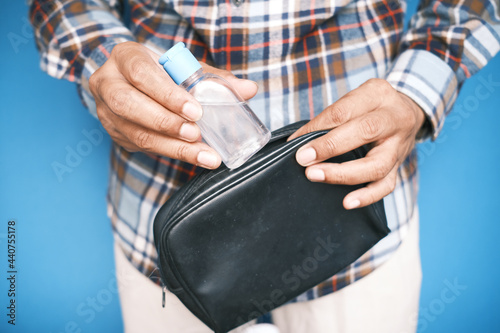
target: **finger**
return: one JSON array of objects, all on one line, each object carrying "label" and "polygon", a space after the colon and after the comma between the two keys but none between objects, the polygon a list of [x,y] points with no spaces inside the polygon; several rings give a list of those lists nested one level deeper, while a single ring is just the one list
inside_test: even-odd
[{"label": "finger", "polygon": [[129,84],[121,80],[115,80],[110,83],[99,88],[100,94],[108,109],[116,115],[129,121],[137,124],[149,130],[188,141],[196,141],[200,136],[200,130],[196,124],[187,121],[178,115],[168,110],[146,95],[130,86]]},{"label": "finger", "polygon": [[371,149],[366,156],[363,158],[342,163],[320,163],[306,168],[306,177],[313,182],[322,182],[332,184],[338,184],[351,185],[362,184],[377,181],[386,177],[394,168],[398,162],[398,148],[396,144],[388,141]]},{"label": "finger", "polygon": [[258,87],[257,83],[251,80],[237,78],[234,74],[229,71],[224,70],[216,68],[200,62],[202,66],[204,71],[215,74],[227,80],[230,85],[234,88],[240,97],[244,100],[248,100],[255,96],[258,91]]},{"label": "finger", "polygon": [[122,139],[117,137],[113,137],[112,140],[117,144],[129,152],[137,152],[138,150],[138,148],[128,140],[126,139]]},{"label": "finger", "polygon": [[388,175],[382,179],[375,182],[369,184],[365,187],[361,188],[350,193],[345,197],[343,202],[344,208],[348,209],[352,209],[364,207],[374,203],[382,199],[386,196],[394,191],[396,185],[397,177],[397,167],[394,167]]},{"label": "finger", "polygon": [[360,117],[354,119],[332,130],[326,134],[310,142],[299,149],[296,154],[296,158],[298,163],[303,166],[308,166],[345,153],[366,144],[375,142],[388,137],[397,131],[397,124],[390,120],[390,115],[383,112],[371,112]]},{"label": "finger", "polygon": [[190,143],[163,135],[144,128],[127,120],[117,117],[117,128],[138,150],[152,153],[184,161],[207,168],[212,169],[217,168],[221,163],[220,156],[209,146],[202,142],[196,142]]},{"label": "finger", "polygon": [[377,109],[382,104],[384,97],[387,97],[393,89],[387,81],[379,79],[373,79],[366,82],[356,89],[348,93],[327,108],[317,116],[289,137],[288,141],[310,132],[335,128],[357,117]]},{"label": "finger", "polygon": [[[130,152],[134,152],[139,151],[138,147],[132,143],[131,143],[129,139],[116,129],[113,119],[117,117],[112,112],[108,111],[112,116],[104,118],[100,118],[101,122],[113,141]],[[98,115],[99,113],[99,107],[98,109]]]},{"label": "finger", "polygon": [[201,106],[192,95],[182,88],[178,86],[162,68],[158,63],[159,56],[153,52],[142,46],[136,46],[126,45],[116,50],[116,48],[126,43],[116,45],[118,46],[113,49],[114,54],[117,59],[117,67],[128,82],[160,104],[167,109],[180,115],[188,120],[196,121],[202,118],[202,111]]}]

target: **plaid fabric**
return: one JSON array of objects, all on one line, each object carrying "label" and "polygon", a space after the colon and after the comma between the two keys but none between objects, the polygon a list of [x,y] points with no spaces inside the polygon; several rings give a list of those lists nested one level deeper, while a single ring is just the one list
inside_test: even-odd
[{"label": "plaid fabric", "polygon": [[[112,49],[118,43],[132,39],[160,53],[182,40],[199,59],[217,67],[232,71],[238,76],[256,81],[261,90],[250,102],[250,106],[268,127],[275,129],[299,120],[312,118],[343,95],[372,77],[386,78],[395,88],[409,96],[420,105],[427,115],[430,126],[426,135],[436,138],[464,80],[482,67],[500,50],[498,3],[491,1],[423,1],[407,32],[402,31],[406,3],[392,0],[368,1],[275,0],[215,1],[191,0],[132,0],[124,4],[118,1],[53,1],[37,0],[31,4],[30,11],[41,56],[41,67],[51,75],[77,82],[83,101],[95,116],[95,104],[88,88],[88,77],[107,60]],[[152,230],[153,219],[160,206],[198,171],[197,167],[175,160],[143,153],[130,153],[115,144],[112,149],[108,200],[109,213],[117,240],[132,263],[154,281],[158,280]],[[412,152],[399,169],[396,189],[384,201],[391,233],[357,261],[333,277],[298,297],[296,301],[308,300],[336,291],[365,276],[390,258],[407,233],[409,220],[417,206],[417,184],[416,153]]]}]

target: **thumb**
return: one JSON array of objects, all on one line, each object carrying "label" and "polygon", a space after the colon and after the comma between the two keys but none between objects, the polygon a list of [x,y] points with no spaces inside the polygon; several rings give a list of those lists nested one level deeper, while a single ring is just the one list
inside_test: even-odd
[{"label": "thumb", "polygon": [[212,73],[217,75],[223,78],[235,89],[239,96],[245,100],[250,99],[255,96],[258,91],[258,86],[256,82],[251,80],[237,78],[234,74],[229,71],[216,68],[206,64],[200,61],[204,72]]},{"label": "thumb", "polygon": [[258,90],[258,86],[256,82],[251,80],[243,79],[239,79],[235,77],[231,79],[227,79],[228,81],[237,92],[244,100],[248,100],[254,97],[256,94]]}]

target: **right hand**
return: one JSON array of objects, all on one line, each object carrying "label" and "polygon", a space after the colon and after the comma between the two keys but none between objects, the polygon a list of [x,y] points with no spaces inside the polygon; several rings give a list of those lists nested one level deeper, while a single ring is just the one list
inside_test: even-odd
[{"label": "right hand", "polygon": [[[202,117],[201,105],[186,91],[173,81],[158,62],[159,55],[136,42],[125,42],[114,47],[110,57],[89,79],[89,85],[96,102],[97,114],[102,124],[113,140],[128,151],[142,151],[177,159],[206,168],[213,169],[220,165],[221,159],[218,153],[200,140],[200,129],[194,122]],[[254,82],[237,78],[229,72],[201,63],[204,71],[214,73],[226,79],[245,100],[253,97],[257,91],[257,86]]]}]

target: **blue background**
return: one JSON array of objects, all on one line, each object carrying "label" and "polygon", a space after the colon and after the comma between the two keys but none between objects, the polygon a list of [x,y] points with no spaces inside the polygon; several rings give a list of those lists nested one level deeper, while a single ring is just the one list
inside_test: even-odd
[{"label": "blue background", "polygon": [[[85,146],[83,130],[99,129],[99,124],[80,104],[74,84],[49,77],[39,69],[39,58],[23,1],[13,1],[2,4],[2,19],[0,23],[0,222],[0,332],[70,332],[78,328],[85,332],[121,332],[122,328],[118,296],[115,292],[110,223],[106,217],[105,196],[107,180],[110,142],[108,136],[99,144]],[[500,60],[498,56],[481,72],[466,83],[440,138],[434,143],[427,142],[419,146],[421,173],[420,207],[421,215],[421,247],[424,276],[419,317],[419,332],[500,332],[500,288],[498,284],[500,256],[500,220],[498,213],[500,180],[498,143],[500,138]],[[7,326],[6,308],[8,304],[6,272],[7,259],[5,239],[8,219],[17,220],[17,314],[15,327]],[[51,167],[55,161],[64,165],[68,149],[85,149],[86,155],[59,179]],[[94,310],[87,303],[92,298],[99,298],[101,306]],[[464,287],[452,294],[447,291],[448,285],[456,283]],[[412,1],[410,12],[416,7]],[[497,84],[484,84],[489,80]]]}]

